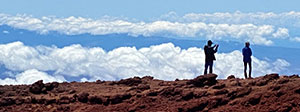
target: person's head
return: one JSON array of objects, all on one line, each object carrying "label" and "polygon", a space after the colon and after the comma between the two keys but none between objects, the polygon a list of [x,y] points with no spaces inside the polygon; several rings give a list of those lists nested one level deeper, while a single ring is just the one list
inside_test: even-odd
[{"label": "person's head", "polygon": [[245,42],[245,46],[248,47],[250,46],[250,43],[249,42]]},{"label": "person's head", "polygon": [[208,40],[207,45],[210,46],[214,43],[210,40]]}]

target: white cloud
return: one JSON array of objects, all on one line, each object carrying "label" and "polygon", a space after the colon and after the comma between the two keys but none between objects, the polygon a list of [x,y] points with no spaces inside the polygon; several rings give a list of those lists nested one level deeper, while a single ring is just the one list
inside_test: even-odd
[{"label": "white cloud", "polygon": [[285,38],[289,37],[289,30],[285,28],[280,28],[276,31],[278,32],[273,33],[273,37],[276,38]]},{"label": "white cloud", "polygon": [[34,69],[29,69],[31,70],[27,70],[21,73],[16,75],[15,78],[10,78],[0,79],[0,85],[8,85],[25,84],[31,84],[39,80],[43,80],[44,83],[58,81],[56,82],[61,82],[66,80],[63,77],[59,76],[52,76],[47,74],[47,73],[39,71]]},{"label": "white cloud", "polygon": [[3,32],[4,34],[8,34],[10,32],[5,30]]},{"label": "white cloud", "polygon": [[295,38],[290,38],[291,42],[292,41],[300,42],[300,37],[293,37]]},{"label": "white cloud", "polygon": [[[69,35],[73,35],[87,33],[95,35],[100,35],[116,33],[125,33],[134,36],[142,35],[145,36],[156,36],[179,37],[185,37],[200,38],[221,40],[237,40],[242,42],[246,41],[250,41],[251,43],[265,45],[270,45],[273,43],[272,38],[280,38],[284,39],[289,36],[289,30],[283,26],[275,26],[272,24],[256,24],[255,20],[247,23],[243,22],[233,22],[236,21],[231,19],[235,19],[238,17],[245,19],[249,16],[252,18],[256,17],[261,18],[274,15],[273,13],[252,14],[236,13],[233,14],[229,13],[199,14],[195,14],[191,13],[193,14],[188,14],[182,17],[178,17],[177,21],[164,20],[160,20],[148,22],[130,22],[130,21],[112,18],[93,19],[80,17],[74,17],[72,16],[67,18],[47,17],[35,18],[31,16],[25,15],[19,15],[13,16],[5,14],[0,14],[0,25],[7,25],[18,28],[31,30],[33,31],[37,31],[43,34],[51,31],[55,31]],[[289,17],[293,15],[284,14]],[[172,20],[173,19],[178,16],[173,16]],[[228,17],[230,20],[226,21]],[[214,21],[220,21],[218,22],[212,22]]]},{"label": "white cloud", "polygon": [[225,24],[223,23],[230,24],[246,24],[251,23],[257,25],[269,25],[285,27],[300,27],[300,12],[296,12],[294,11],[278,13],[268,12],[263,12],[245,13],[237,11],[233,13],[218,13],[220,12],[212,13],[189,13],[182,16],[177,16],[179,15],[174,14],[174,12],[169,12],[171,13],[162,16],[157,20],[168,20],[182,22],[201,22],[219,24]]},{"label": "white cloud", "polygon": [[[50,47],[43,46],[33,47],[26,46],[20,42],[13,42],[15,43],[4,44],[0,45],[0,64],[3,64],[8,70],[15,71],[24,71],[21,75],[17,75],[15,79],[2,79],[0,84],[4,84],[10,81],[14,83],[28,83],[33,81],[26,82],[26,80],[20,80],[30,77],[30,74],[40,74],[35,76],[40,76],[47,79],[50,81],[57,79],[57,76],[61,76],[60,81],[62,81],[64,77],[76,77],[81,78],[81,81],[89,80],[90,81],[99,79],[104,80],[116,80],[136,76],[142,76],[149,75],[159,79],[168,80],[173,80],[177,78],[182,79],[190,79],[202,74],[203,74],[204,60],[204,52],[202,48],[193,47],[185,50],[175,46],[171,43],[161,44],[139,49],[132,47],[120,47],[108,52],[105,51],[101,48],[96,47],[92,48],[86,48],[79,45],[73,45],[62,48]],[[219,78],[225,78],[229,75],[233,74],[239,77],[243,77],[243,70],[242,55],[240,51],[232,51],[234,52],[216,54],[217,59],[214,70],[219,76]],[[253,57],[253,72],[254,76],[258,76],[273,72],[279,72],[289,66],[289,63],[284,60],[280,59],[274,62],[264,61]],[[54,71],[54,74],[46,74],[47,71]],[[19,79],[18,77],[23,77]]]}]

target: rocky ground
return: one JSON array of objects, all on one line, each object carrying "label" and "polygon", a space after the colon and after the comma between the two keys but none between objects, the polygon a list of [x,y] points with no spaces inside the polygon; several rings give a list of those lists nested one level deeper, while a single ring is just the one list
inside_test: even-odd
[{"label": "rocky ground", "polygon": [[63,83],[48,83],[44,84],[42,80],[30,85],[0,86],[0,111],[26,112],[27,111],[34,112],[51,111],[49,112],[60,111],[91,112],[96,112],[127,111],[131,112],[138,111],[142,112],[149,111],[170,111],[174,112],[201,111],[226,112],[238,111],[243,112],[291,112],[300,112],[300,79],[298,75],[286,76],[280,76],[277,74],[270,74],[252,79],[238,79],[231,76],[224,80],[216,80],[217,75],[212,74],[203,75],[191,80],[184,80],[166,81],[154,79],[149,76],[141,78],[137,77],[116,81],[105,81],[87,82],[81,83],[77,82]]}]

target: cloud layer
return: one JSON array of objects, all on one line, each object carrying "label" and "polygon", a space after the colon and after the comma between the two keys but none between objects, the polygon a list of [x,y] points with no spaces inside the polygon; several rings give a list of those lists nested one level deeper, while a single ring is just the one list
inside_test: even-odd
[{"label": "cloud layer", "polygon": [[295,27],[299,28],[300,26],[300,12],[297,12],[293,11],[280,13],[268,12],[261,12],[245,13],[238,11],[237,11],[233,13],[222,13],[218,12],[214,13],[189,13],[182,16],[177,15],[176,12],[170,12],[167,14],[163,15],[158,19],[156,20],[161,20],[182,22],[186,23],[193,22],[200,22],[218,24],[226,24],[224,23],[231,24],[246,24],[251,23],[257,25],[268,25],[286,27]]},{"label": "cloud layer", "polygon": [[[32,47],[24,45],[22,42],[14,42],[12,43],[4,44],[0,45],[0,64],[4,66],[10,71],[7,72],[21,72],[17,74],[10,74],[6,79],[0,79],[0,84],[29,84],[39,79],[43,79],[47,82],[52,81],[66,81],[65,77],[72,77],[79,78],[83,81],[87,80],[91,81],[99,79],[102,80],[116,80],[136,76],[144,76],[149,75],[159,79],[168,80],[173,80],[177,78],[182,79],[191,79],[203,73],[204,61],[204,53],[203,49],[194,47],[185,50],[175,46],[171,43],[167,43],[159,45],[154,45],[149,47],[138,49],[134,47],[120,47],[108,52],[105,51],[101,48],[96,47],[92,48],[88,48],[77,45],[66,46],[62,48],[42,46]],[[243,70],[242,55],[240,51],[232,51],[234,52],[216,54],[215,71],[219,76],[218,78],[225,78],[229,75],[235,74],[238,77],[243,77]],[[253,75],[258,76],[274,72],[280,72],[288,67],[290,64],[286,61],[282,59],[278,59],[274,62],[270,62],[253,57]]]},{"label": "cloud layer", "polygon": [[197,14],[193,13],[187,14],[181,17],[176,15],[176,13],[170,13],[156,20],[148,22],[141,21],[137,22],[137,21],[124,20],[116,18],[108,17],[97,19],[78,17],[73,17],[73,16],[65,18],[51,17],[45,17],[37,18],[26,15],[19,15],[13,16],[5,14],[0,14],[0,25],[8,25],[13,27],[35,31],[45,34],[51,31],[56,31],[64,34],[71,35],[82,34],[87,33],[95,35],[101,35],[117,33],[123,33],[135,36],[143,35],[144,36],[154,36],[177,37],[177,38],[184,37],[220,40],[235,40],[243,42],[245,41],[249,41],[255,44],[266,45],[273,45],[273,39],[285,39],[289,42],[291,37],[289,27],[300,27],[300,13],[296,12],[280,13],[281,14],[269,13],[243,13],[237,12],[235,13],[224,13],[202,14]]}]

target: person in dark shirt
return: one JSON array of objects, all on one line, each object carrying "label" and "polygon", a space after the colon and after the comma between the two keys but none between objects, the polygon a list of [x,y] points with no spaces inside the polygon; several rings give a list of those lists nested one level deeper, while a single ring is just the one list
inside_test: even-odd
[{"label": "person in dark shirt", "polygon": [[205,65],[204,74],[207,74],[207,70],[209,66],[209,73],[212,73],[213,71],[213,61],[216,60],[215,56],[214,54],[216,53],[219,46],[220,45],[215,44],[217,45],[211,46],[213,43],[211,40],[208,40],[207,45],[204,46],[205,58]]},{"label": "person in dark shirt", "polygon": [[250,47],[250,43],[248,41],[247,43],[246,41],[245,46],[242,50],[243,57],[244,67],[244,71],[245,79],[247,79],[247,64],[249,65],[249,77],[248,78],[251,78],[251,73],[252,69],[251,60],[252,52]]}]

